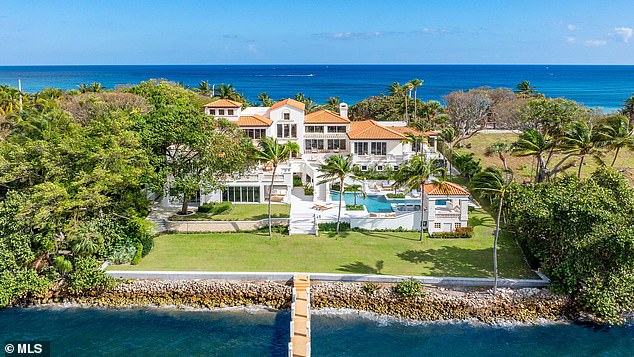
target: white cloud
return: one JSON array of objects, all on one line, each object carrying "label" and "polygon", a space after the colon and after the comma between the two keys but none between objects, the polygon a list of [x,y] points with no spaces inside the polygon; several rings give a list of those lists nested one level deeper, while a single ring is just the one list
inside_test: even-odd
[{"label": "white cloud", "polygon": [[569,24],[568,23],[567,28],[569,31],[573,31],[577,29],[577,26],[573,24]]},{"label": "white cloud", "polygon": [[608,43],[604,40],[590,39],[592,40],[587,40],[584,42],[585,46],[590,47],[595,47],[607,45],[605,44]]},{"label": "white cloud", "polygon": [[360,39],[378,37],[383,35],[386,33],[375,31],[373,32],[339,32],[327,34],[324,34],[328,37],[334,38],[337,39]]},{"label": "white cloud", "polygon": [[248,44],[247,47],[247,51],[253,54],[259,54],[259,50],[255,44]]},{"label": "white cloud", "polygon": [[623,42],[627,43],[634,33],[634,29],[630,27],[615,27],[614,30],[616,35],[621,37],[623,41]]},{"label": "white cloud", "polygon": [[565,39],[566,42],[569,43],[576,43],[576,37],[572,36],[566,36]]}]

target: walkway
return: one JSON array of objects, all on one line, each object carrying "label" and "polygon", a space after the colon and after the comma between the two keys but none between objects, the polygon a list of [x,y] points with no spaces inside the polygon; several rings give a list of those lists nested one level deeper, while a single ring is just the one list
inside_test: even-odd
[{"label": "walkway", "polygon": [[290,201],[291,205],[289,229],[289,234],[316,234],[317,229],[315,221],[315,210],[312,209],[313,206],[312,197],[304,195],[303,188],[299,187],[294,187],[291,192],[291,197]]},{"label": "walkway", "polygon": [[289,357],[297,356],[306,357],[310,357],[311,353],[310,342],[310,279],[308,275],[304,274],[295,274],[293,280],[293,301],[291,305],[290,339],[289,346]]}]

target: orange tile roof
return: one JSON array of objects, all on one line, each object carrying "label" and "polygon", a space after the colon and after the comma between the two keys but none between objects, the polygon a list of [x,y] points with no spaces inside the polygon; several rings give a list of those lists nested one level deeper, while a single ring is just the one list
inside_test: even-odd
[{"label": "orange tile roof", "polygon": [[242,103],[236,101],[225,99],[220,99],[213,101],[205,105],[205,107],[222,108],[234,108],[241,107]]},{"label": "orange tile roof", "polygon": [[363,121],[354,121],[350,123],[350,129],[347,136],[352,140],[376,139],[391,140],[402,140],[407,137],[403,134],[399,133],[398,131],[392,130],[393,128],[380,125],[372,120],[367,120]]},{"label": "orange tile roof", "polygon": [[433,183],[425,184],[424,187],[425,193],[428,195],[468,195],[470,194],[466,189],[459,185],[454,183],[448,182],[444,182],[440,183]]},{"label": "orange tile roof", "polygon": [[347,124],[351,121],[347,119],[334,112],[327,110],[320,110],[306,115],[304,123],[307,124]]},{"label": "orange tile roof", "polygon": [[[403,134],[411,133],[415,135],[420,135],[420,131],[416,129],[412,128],[408,126],[392,126],[388,128]],[[429,130],[425,132],[424,136],[430,136],[437,135],[436,131]]]},{"label": "orange tile roof", "polygon": [[275,103],[270,108],[270,110],[274,109],[287,105],[301,110],[305,110],[305,104],[296,100],[289,98],[288,98]]},{"label": "orange tile roof", "polygon": [[237,124],[242,127],[267,127],[272,124],[272,120],[263,116],[256,114],[252,115],[246,116],[240,116],[238,120]]}]

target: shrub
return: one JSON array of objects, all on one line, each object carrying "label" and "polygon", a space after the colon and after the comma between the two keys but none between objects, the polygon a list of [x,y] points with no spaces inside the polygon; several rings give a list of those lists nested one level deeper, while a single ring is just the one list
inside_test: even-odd
[{"label": "shrub", "polygon": [[369,283],[365,283],[362,287],[363,291],[369,295],[372,295],[381,288],[380,285],[377,284],[372,282],[367,282]]},{"label": "shrub", "polygon": [[310,185],[306,185],[304,188],[304,193],[306,196],[310,196],[314,194],[314,187]]},{"label": "shrub", "polygon": [[330,188],[331,192],[332,191],[340,192],[340,189],[341,187],[339,183],[333,183]]},{"label": "shrub", "polygon": [[346,209],[350,211],[360,211],[364,210],[364,205],[355,205],[357,206],[351,205],[346,205]]},{"label": "shrub", "polygon": [[114,264],[123,264],[130,263],[136,254],[136,250],[134,246],[124,246],[119,248],[112,253],[107,257],[108,261]]},{"label": "shrub", "polygon": [[432,237],[430,238],[445,239],[468,238],[473,238],[473,228],[471,227],[461,227],[456,229],[454,232],[436,232],[430,235]]},{"label": "shrub", "polygon": [[99,264],[97,260],[91,257],[85,258],[77,258],[74,263],[74,268],[67,278],[67,285],[68,291],[72,294],[80,294],[88,291],[101,290],[113,287],[116,283],[116,279],[108,276],[99,268]]},{"label": "shrub", "polygon": [[216,215],[228,212],[229,211],[233,208],[233,206],[231,202],[222,202],[218,203],[206,203],[198,207],[197,213],[208,213],[211,215]]},{"label": "shrub", "polygon": [[142,243],[140,242],[139,242],[134,256],[131,262],[132,265],[137,265],[140,261],[142,257],[143,247]]},{"label": "shrub", "polygon": [[303,185],[301,176],[293,176],[293,187],[302,187]]},{"label": "shrub", "polygon": [[[289,233],[289,229],[288,225],[276,225],[272,226],[272,232],[284,235],[288,235]],[[268,233],[268,225],[265,225],[265,226],[258,229],[253,232],[262,233]],[[239,231],[242,232],[250,232],[248,231]]]},{"label": "shrub", "polygon": [[393,193],[389,193],[386,195],[388,198],[395,199],[401,199],[405,198],[405,194],[403,193],[399,193],[395,194]]},{"label": "shrub", "polygon": [[[319,231],[329,232],[333,232],[336,231],[336,227],[337,223],[335,222],[327,222],[323,223],[319,223],[318,226]],[[340,222],[340,232],[347,231],[348,231],[352,228],[350,228],[350,223],[346,222]]]},{"label": "shrub", "polygon": [[54,265],[58,272],[62,275],[68,274],[72,269],[72,263],[63,256],[56,256],[53,261]]},{"label": "shrub", "polygon": [[423,284],[419,280],[412,278],[408,278],[397,283],[394,287],[394,292],[402,296],[407,297],[414,297],[423,295]]}]

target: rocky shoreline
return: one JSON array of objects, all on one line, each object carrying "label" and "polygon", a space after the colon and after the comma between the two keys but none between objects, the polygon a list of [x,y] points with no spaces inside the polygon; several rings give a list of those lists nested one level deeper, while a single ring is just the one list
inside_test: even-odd
[{"label": "rocky shoreline", "polygon": [[[541,323],[545,320],[555,321],[571,319],[568,298],[552,294],[546,289],[499,289],[495,298],[488,289],[425,287],[423,296],[411,298],[400,296],[392,290],[393,284],[375,284],[371,290],[363,283],[335,282],[312,282],[311,287],[311,309],[342,309],[359,310],[404,319],[423,321],[466,320],[488,323],[508,322]],[[207,309],[243,306],[262,306],[274,309],[290,309],[292,289],[290,285],[283,282],[258,281],[178,280],[131,280],[120,284],[111,290],[78,297],[55,296],[30,302],[36,305],[68,303],[78,306],[91,307],[165,307]]]}]

